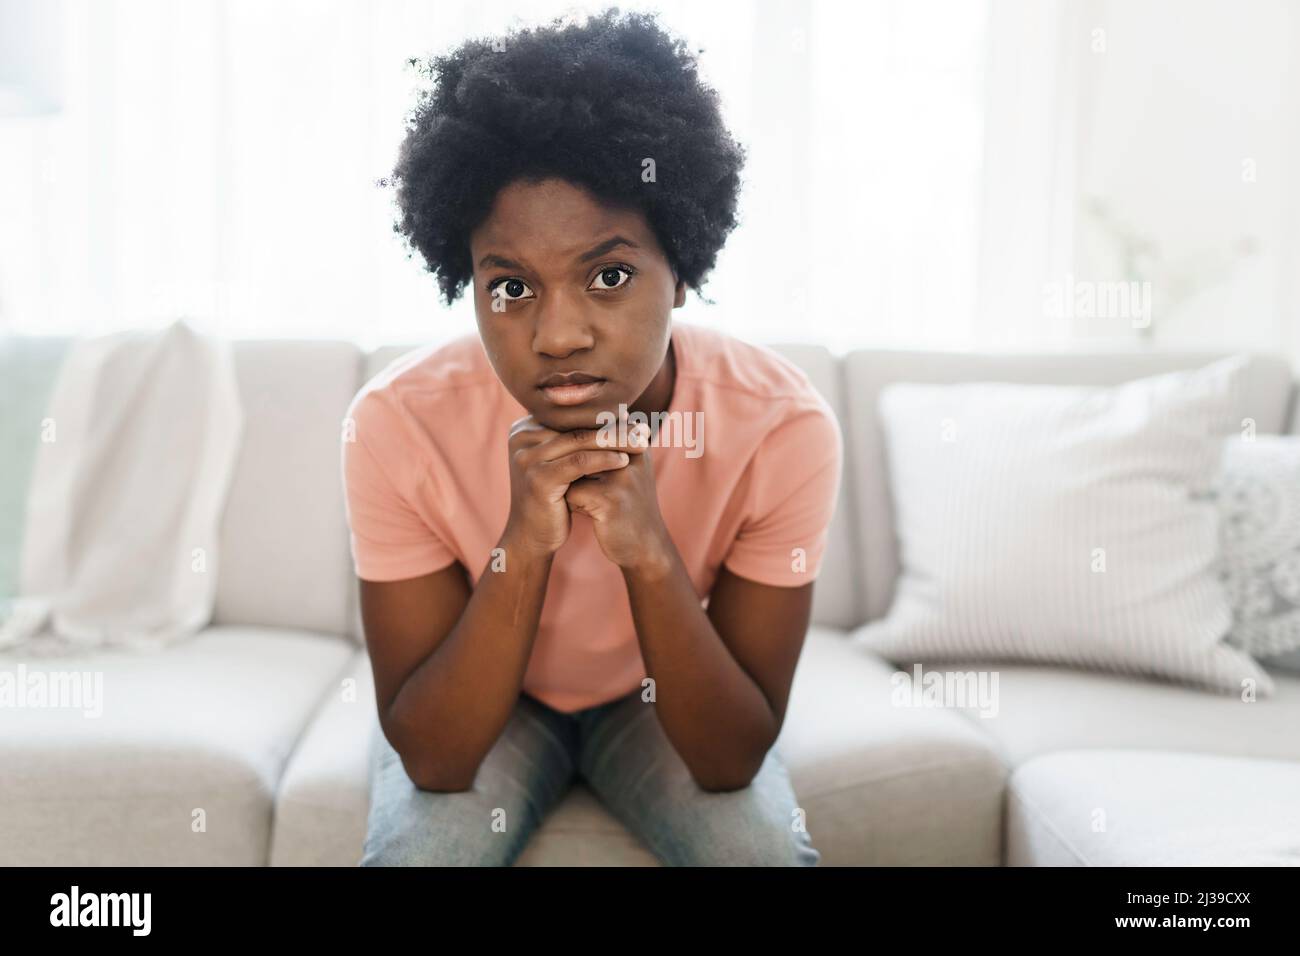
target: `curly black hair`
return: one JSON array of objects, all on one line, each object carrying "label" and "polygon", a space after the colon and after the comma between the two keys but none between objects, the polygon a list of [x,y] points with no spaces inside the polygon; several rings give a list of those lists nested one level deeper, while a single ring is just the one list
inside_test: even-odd
[{"label": "curly black hair", "polygon": [[380,185],[395,185],[399,215],[392,228],[423,256],[449,306],[473,278],[468,236],[487,215],[499,190],[517,180],[535,182],[553,176],[587,189],[610,206],[642,210],[677,276],[698,294],[737,218],[736,210],[745,150],[727,131],[720,115],[718,94],[697,76],[697,62],[682,40],[667,36],[650,13],[623,13],[613,6],[579,24],[560,16],[542,27],[518,28],[503,36],[471,39],[447,54],[407,62],[433,81],[410,113],[395,169]]}]

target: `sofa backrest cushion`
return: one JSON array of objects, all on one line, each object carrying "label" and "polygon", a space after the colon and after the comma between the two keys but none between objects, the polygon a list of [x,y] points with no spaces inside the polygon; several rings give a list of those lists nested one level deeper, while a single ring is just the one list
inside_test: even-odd
[{"label": "sofa backrest cushion", "polygon": [[854,626],[859,614],[856,595],[860,573],[853,537],[853,499],[847,464],[848,427],[846,419],[841,364],[829,350],[822,346],[803,344],[775,344],[770,347],[801,368],[837,414],[845,444],[845,463],[837,506],[830,525],[826,549],[814,588],[812,623],[822,626],[848,628]]},{"label": "sofa backrest cushion", "polygon": [[[405,354],[418,348],[423,348],[428,343],[412,343],[383,346],[367,353],[362,358],[359,379],[354,393],[380,372],[389,364]],[[345,521],[345,548],[348,552],[347,557],[347,576],[349,583],[349,605],[348,612],[350,624],[349,631],[358,641],[364,643],[364,631],[360,614],[359,589],[351,556]]]},{"label": "sofa backrest cushion", "polygon": [[[899,566],[887,463],[877,404],[880,391],[891,382],[947,383],[985,381],[1106,386],[1165,372],[1202,366],[1231,352],[970,353],[890,350],[857,350],[843,357],[847,422],[845,433],[847,470],[851,476],[856,517],[855,538],[863,571],[859,615],[862,623],[882,617],[890,607]],[[1258,433],[1278,433],[1286,426],[1293,397],[1293,374],[1285,360],[1274,356],[1253,356],[1239,418],[1253,417]]]},{"label": "sofa backrest cushion", "polygon": [[235,343],[236,369],[244,412],[244,438],[222,523],[214,624],[288,627],[340,634],[349,633],[350,595],[355,589],[348,550],[340,460],[342,419],[358,386],[362,355],[358,347],[346,342],[302,340],[240,340]]}]

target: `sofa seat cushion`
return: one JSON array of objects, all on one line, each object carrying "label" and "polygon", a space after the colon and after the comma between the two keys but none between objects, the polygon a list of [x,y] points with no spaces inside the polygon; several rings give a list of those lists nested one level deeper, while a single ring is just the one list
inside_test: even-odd
[{"label": "sofa seat cushion", "polygon": [[[997,865],[1001,859],[1001,819],[1005,770],[991,742],[957,715],[943,711],[895,707],[891,700],[893,667],[849,645],[843,632],[814,627],[807,636],[779,746],[824,865],[891,864]],[[272,865],[355,865],[360,858],[369,806],[367,748],[376,717],[368,657],[361,651],[350,669],[357,693],[348,700],[332,692],[287,766],[278,797]],[[608,812],[579,779],[544,822],[517,861],[517,865],[658,865],[651,853]]]},{"label": "sofa seat cushion", "polygon": [[[0,865],[237,865],[266,864],[276,787],[285,762],[326,690],[356,651],[346,638],[306,632],[254,627],[212,627],[161,652],[102,651],[38,657],[17,649],[0,655],[0,672],[23,674],[76,671],[102,674],[102,715],[88,717],[82,709],[23,706],[0,708]],[[195,833],[195,820],[201,820],[206,829]]]},{"label": "sofa seat cushion", "polygon": [[1007,864],[1021,866],[1300,866],[1300,762],[1159,751],[1106,749],[1062,751],[1037,757],[1020,766],[1009,779],[1007,796]]},{"label": "sofa seat cushion", "polygon": [[1238,696],[1217,694],[1166,682],[1049,666],[992,664],[985,662],[946,662],[923,665],[923,671],[994,671],[998,675],[997,710],[992,716],[982,716],[974,706],[957,708],[994,741],[1010,768],[1038,755],[1064,749],[1153,749],[1300,761],[1300,675],[1274,671],[1274,695],[1245,702]]},{"label": "sofa seat cushion", "polygon": [[843,631],[814,627],[807,636],[778,744],[807,817],[807,825],[825,865],[932,865],[997,866],[1001,860],[1001,809],[1006,773],[995,748],[979,731],[946,710],[897,705],[896,668],[873,653],[852,645]]}]

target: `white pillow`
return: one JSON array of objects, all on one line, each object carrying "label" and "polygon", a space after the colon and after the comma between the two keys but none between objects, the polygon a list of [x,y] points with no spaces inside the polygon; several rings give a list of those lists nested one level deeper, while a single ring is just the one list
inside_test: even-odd
[{"label": "white pillow", "polygon": [[1237,354],[1197,370],[1158,375],[1112,387],[970,383],[939,385],[895,383],[882,390],[880,400],[902,569],[891,609],[885,617],[855,630],[854,641],[896,661],[989,660],[1055,663],[1170,679],[1226,692],[1272,693],[1272,680],[1246,653],[1223,642],[1234,617],[1218,574],[1219,530],[1215,503],[1209,495],[1225,436],[1237,432],[1238,397],[1249,357]]}]

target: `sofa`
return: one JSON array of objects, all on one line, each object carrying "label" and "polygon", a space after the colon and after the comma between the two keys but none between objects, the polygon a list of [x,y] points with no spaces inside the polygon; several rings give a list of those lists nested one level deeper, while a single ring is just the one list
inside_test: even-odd
[{"label": "sofa", "polygon": [[[823,865],[1065,865],[1300,864],[1300,672],[1275,670],[1276,693],[1253,703],[1179,685],[1071,669],[1011,663],[927,662],[929,669],[998,669],[1001,701],[994,717],[966,708],[897,706],[892,678],[910,662],[883,660],[848,639],[852,629],[887,612],[899,564],[876,397],[889,382],[1001,381],[1106,384],[1207,363],[1221,352],[961,353],[863,350],[837,356],[818,346],[791,345],[774,347],[805,370],[840,415],[846,447],[844,481],[815,595],[814,612],[779,741]],[[367,747],[377,714],[349,552],[340,469],[340,422],[351,398],[365,381],[414,344],[369,351],[338,341],[246,340],[234,344],[246,420],[242,450],[224,511],[216,601],[210,627],[162,652],[100,651],[59,659],[59,668],[103,671],[105,708],[96,720],[68,710],[0,709],[0,865],[355,865],[360,858],[368,808]],[[577,781],[519,858],[518,865],[657,865],[655,858]],[[1256,355],[1244,410],[1265,434],[1300,429],[1294,373],[1280,357]],[[13,650],[0,655],[0,668],[42,665]]]}]

